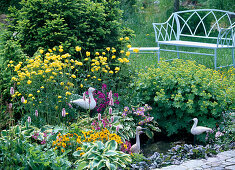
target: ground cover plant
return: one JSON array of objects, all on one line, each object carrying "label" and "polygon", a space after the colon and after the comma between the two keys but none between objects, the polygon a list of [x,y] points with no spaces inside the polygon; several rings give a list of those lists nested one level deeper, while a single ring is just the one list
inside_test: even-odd
[{"label": "ground cover plant", "polygon": [[[234,149],[234,103],[235,95],[234,78],[235,69],[212,70],[211,59],[182,55],[183,59],[198,60],[196,61],[176,60],[172,62],[161,62],[159,65],[153,55],[131,54],[126,49],[131,47],[130,40],[133,46],[155,46],[151,23],[163,15],[155,12],[174,1],[160,1],[159,7],[157,2],[150,0],[141,1],[137,0],[125,1],[110,0],[87,1],[73,0],[68,1],[58,0],[53,1],[31,0],[27,1],[23,0],[23,5],[11,10],[11,25],[1,28],[3,32],[0,39],[0,135],[0,166],[4,169],[103,169],[150,169],[180,163],[188,159],[205,158],[224,150]],[[201,146],[188,144],[174,145],[166,154],[155,153],[150,157],[146,157],[142,154],[131,153],[130,149],[135,142],[136,130],[137,125],[146,128],[141,137],[141,144],[153,141],[155,135],[158,139],[158,134],[181,136],[184,134],[190,136],[189,130],[192,124],[187,121],[198,116],[201,125],[206,125],[212,128],[213,132],[199,138],[208,145]],[[97,90],[93,94],[97,106],[92,110],[85,110],[70,103],[70,101],[80,98],[88,98],[88,87],[93,87]],[[130,31],[124,27],[128,25],[123,21],[128,21],[130,26],[136,31],[136,38],[129,38]],[[125,10],[122,22],[119,7],[131,10]],[[227,60],[228,53],[219,54],[222,60]],[[164,12],[171,13],[170,4]],[[162,58],[167,58],[168,54],[164,53]],[[205,66],[198,64],[202,62]]]}]

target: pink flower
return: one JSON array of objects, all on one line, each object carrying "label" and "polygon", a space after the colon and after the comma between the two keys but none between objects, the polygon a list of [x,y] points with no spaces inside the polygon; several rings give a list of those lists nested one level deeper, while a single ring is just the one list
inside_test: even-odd
[{"label": "pink flower", "polygon": [[10,89],[10,94],[13,95],[14,93],[14,88],[12,86]]},{"label": "pink flower", "polygon": [[83,95],[83,99],[85,102],[86,97],[85,96],[86,92],[84,92]]},{"label": "pink flower", "polygon": [[30,124],[31,122],[31,117],[29,115],[27,120]]},{"label": "pink flower", "polygon": [[23,96],[21,98],[21,102],[24,103],[25,103],[25,100]]},{"label": "pink flower", "polygon": [[112,97],[112,91],[110,89],[110,92],[108,94],[108,98],[111,99]]},{"label": "pink flower", "polygon": [[114,106],[113,98],[110,98],[109,104],[110,106]]},{"label": "pink flower", "polygon": [[118,132],[120,127],[119,128],[119,124],[116,128],[117,133]]},{"label": "pink flower", "polygon": [[109,114],[112,114],[112,107],[110,107],[109,110]]},{"label": "pink flower", "polygon": [[64,107],[62,110],[62,117],[65,117],[66,116],[66,112]]},{"label": "pink flower", "polygon": [[12,107],[12,103],[11,104],[10,102],[8,106],[10,110]]},{"label": "pink flower", "polygon": [[35,110],[35,116],[38,117],[38,110]]},{"label": "pink flower", "polygon": [[101,114],[99,112],[98,117],[99,122],[101,119]]},{"label": "pink flower", "polygon": [[111,124],[114,120],[114,117],[112,115],[111,120]]},{"label": "pink flower", "polygon": [[217,138],[224,135],[222,132],[218,131],[217,133],[216,131],[215,138]]}]

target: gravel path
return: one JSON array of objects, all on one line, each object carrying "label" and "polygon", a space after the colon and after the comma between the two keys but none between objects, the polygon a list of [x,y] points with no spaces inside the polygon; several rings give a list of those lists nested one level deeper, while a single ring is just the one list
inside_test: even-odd
[{"label": "gravel path", "polygon": [[153,169],[156,170],[235,170],[235,150],[231,150],[229,151],[222,152],[213,157],[209,157],[211,158],[206,159],[190,160],[185,162],[180,165],[173,165],[161,168]]}]

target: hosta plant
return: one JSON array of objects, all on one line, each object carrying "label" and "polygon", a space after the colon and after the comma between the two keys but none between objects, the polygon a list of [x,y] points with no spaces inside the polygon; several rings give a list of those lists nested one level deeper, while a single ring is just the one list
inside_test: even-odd
[{"label": "hosta plant", "polygon": [[73,156],[78,156],[78,161],[75,163],[79,166],[77,166],[77,169],[103,169],[101,168],[110,169],[116,169],[119,167],[125,168],[128,163],[131,163],[131,159],[129,154],[126,154],[120,151],[117,151],[117,145],[116,141],[112,140],[113,141],[109,141],[104,144],[100,141],[98,141],[94,143],[83,143],[82,149],[79,151],[74,152]]}]

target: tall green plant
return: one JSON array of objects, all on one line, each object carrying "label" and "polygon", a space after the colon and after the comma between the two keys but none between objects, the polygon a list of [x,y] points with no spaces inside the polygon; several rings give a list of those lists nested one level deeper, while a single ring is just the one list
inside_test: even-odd
[{"label": "tall green plant", "polygon": [[31,56],[39,47],[50,48],[62,43],[64,47],[70,49],[70,54],[74,53],[73,47],[77,45],[81,46],[82,48],[90,51],[93,49],[103,49],[108,46],[115,47],[120,46],[119,38],[124,36],[123,33],[127,34],[131,32],[125,31],[121,26],[120,22],[121,16],[121,10],[117,8],[118,0],[112,0],[108,1],[104,0],[99,1],[83,0],[49,0],[45,1],[41,0],[22,0],[21,2],[22,8],[18,10],[15,8],[11,8],[11,14],[9,15],[12,24],[8,27],[15,35],[15,39],[19,40],[24,52]]}]

